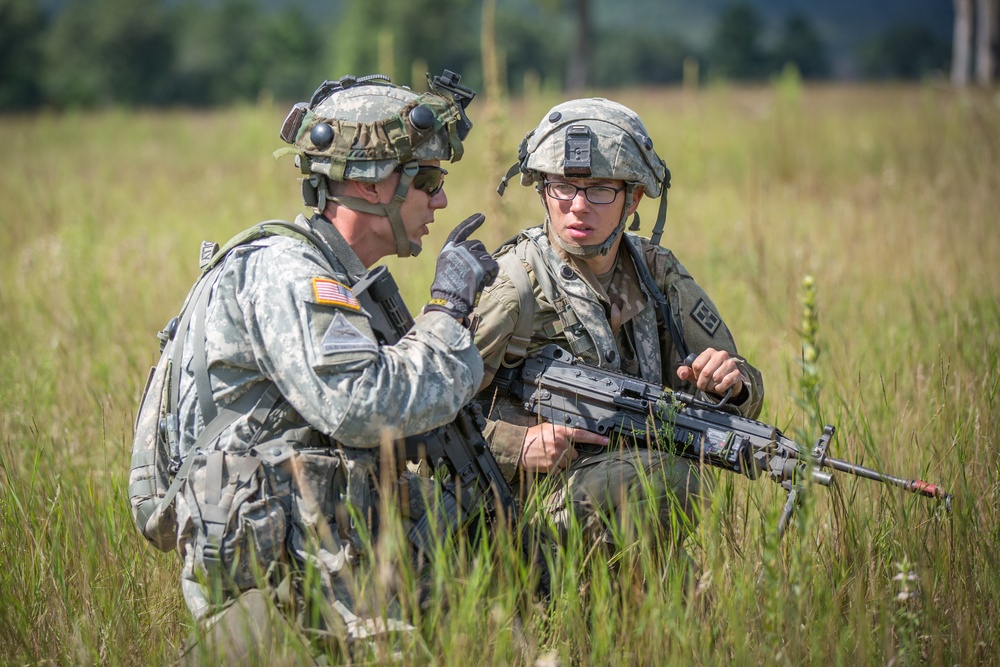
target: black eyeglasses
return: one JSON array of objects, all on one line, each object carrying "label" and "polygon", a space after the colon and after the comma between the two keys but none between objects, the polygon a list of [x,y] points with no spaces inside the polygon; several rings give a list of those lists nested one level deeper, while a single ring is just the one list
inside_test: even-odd
[{"label": "black eyeglasses", "polygon": [[[433,198],[443,187],[444,183],[444,176],[449,172],[440,166],[428,165],[420,165],[416,174],[411,182],[411,186],[426,193]],[[395,170],[402,171],[402,165]]]},{"label": "black eyeglasses", "polygon": [[583,187],[579,187],[571,183],[560,181],[544,181],[544,186],[547,196],[557,200],[570,201],[574,199],[579,191],[583,191],[587,200],[594,204],[609,204],[615,201],[618,193],[626,189],[608,186],[598,185]]}]

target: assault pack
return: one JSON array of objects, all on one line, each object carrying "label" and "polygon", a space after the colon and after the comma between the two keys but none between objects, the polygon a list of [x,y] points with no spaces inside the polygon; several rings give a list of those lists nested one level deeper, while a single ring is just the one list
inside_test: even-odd
[{"label": "assault pack", "polygon": [[[207,369],[204,323],[208,299],[225,257],[234,248],[261,238],[278,234],[299,238],[325,251],[324,245],[309,231],[285,221],[271,220],[248,229],[233,238],[220,249],[217,243],[203,242],[200,254],[201,275],[188,294],[180,312],[157,335],[160,341],[160,358],[149,374],[136,416],[129,480],[129,499],[134,519],[141,534],[160,551],[172,551],[177,545],[177,527],[174,499],[192,472],[192,466],[206,467],[209,479],[221,480],[222,452],[202,453],[213,449],[213,442],[237,419],[253,411],[252,418],[262,424],[280,397],[273,383],[262,381],[228,406],[218,407],[213,400]],[[180,358],[188,335],[198,337],[192,362],[200,405],[206,426],[192,448],[189,456],[181,458],[178,409],[181,368]],[[233,488],[239,481],[250,482],[260,459],[251,455],[224,487],[209,492],[209,501],[216,501],[203,520],[215,526],[224,526],[228,507],[219,504],[233,501]],[[265,453],[271,464],[278,464],[292,453],[282,448],[278,453],[273,446]]]}]

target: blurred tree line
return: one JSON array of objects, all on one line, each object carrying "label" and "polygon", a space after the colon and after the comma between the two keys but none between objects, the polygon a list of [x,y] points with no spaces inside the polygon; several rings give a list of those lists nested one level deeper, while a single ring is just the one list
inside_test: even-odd
[{"label": "blurred tree line", "polygon": [[[445,67],[463,73],[463,83],[481,90],[480,0],[330,0],[320,3],[303,0],[263,3],[258,0],[0,0],[0,110],[23,110],[43,106],[61,109],[108,106],[221,105],[268,95],[284,100],[304,99],[323,79],[379,71],[416,88],[424,71],[438,72]],[[765,80],[793,62],[805,79],[823,79],[832,75],[826,48],[820,33],[805,15],[791,15],[765,43],[765,25],[758,11],[743,1],[732,5],[720,15],[710,45],[699,50],[686,43],[682,35],[670,35],[637,20],[625,35],[622,28],[594,25],[590,0],[519,0],[498,3],[495,31],[502,52],[504,81],[515,94],[530,86],[550,89],[668,84],[683,80],[685,60],[699,63],[698,76],[750,81]],[[862,58],[865,75],[881,78],[913,78],[946,66],[949,51],[924,28],[904,26],[866,45]]]}]

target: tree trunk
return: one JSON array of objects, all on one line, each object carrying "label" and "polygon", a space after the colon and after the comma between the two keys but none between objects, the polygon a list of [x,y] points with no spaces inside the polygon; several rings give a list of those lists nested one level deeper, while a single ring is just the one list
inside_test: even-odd
[{"label": "tree trunk", "polygon": [[567,89],[571,92],[580,92],[587,86],[590,50],[591,0],[573,0],[576,17],[576,42],[574,47],[571,51],[571,57],[567,70]]},{"label": "tree trunk", "polygon": [[972,0],[953,0],[955,15],[953,38],[953,49],[951,73],[952,84],[958,87],[965,87],[969,81],[972,35]]},{"label": "tree trunk", "polygon": [[995,47],[997,34],[998,6],[998,0],[976,0],[976,46],[975,73],[976,81],[979,85],[988,86],[992,84],[995,73]]}]

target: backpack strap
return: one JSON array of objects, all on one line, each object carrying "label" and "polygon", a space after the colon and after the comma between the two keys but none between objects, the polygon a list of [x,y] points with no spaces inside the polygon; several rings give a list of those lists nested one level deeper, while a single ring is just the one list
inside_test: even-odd
[{"label": "backpack strap", "polygon": [[[513,368],[520,364],[527,356],[527,347],[532,337],[536,304],[533,288],[525,266],[529,265],[542,292],[553,306],[563,330],[574,330],[580,322],[568,297],[560,291],[552,277],[538,247],[530,237],[526,242],[520,244],[497,260],[501,267],[505,269],[516,289],[518,297],[519,313],[515,328],[501,363],[504,367]],[[573,338],[568,341],[574,355],[579,355],[590,348],[577,344],[579,339]]]},{"label": "backpack strap", "polygon": [[260,382],[229,405],[220,407],[214,401],[208,369],[205,327],[208,301],[222,267],[222,260],[235,248],[258,239],[276,235],[298,238],[313,245],[322,253],[332,269],[338,262],[349,265],[351,257],[360,267],[360,262],[347,245],[342,236],[333,229],[333,234],[327,235],[334,246],[338,238],[343,246],[337,253],[312,231],[282,220],[270,220],[245,230],[231,239],[206,261],[204,250],[202,256],[202,274],[183,308],[170,355],[166,413],[164,427],[171,458],[180,465],[163,499],[150,498],[141,509],[142,516],[148,520],[159,505],[168,506],[187,478],[194,456],[186,456],[180,462],[178,410],[183,348],[194,321],[192,334],[198,343],[194,345],[192,367],[200,409],[205,427],[190,450],[206,450],[228,428],[238,419],[252,410],[272,407],[281,396],[273,382]]}]

